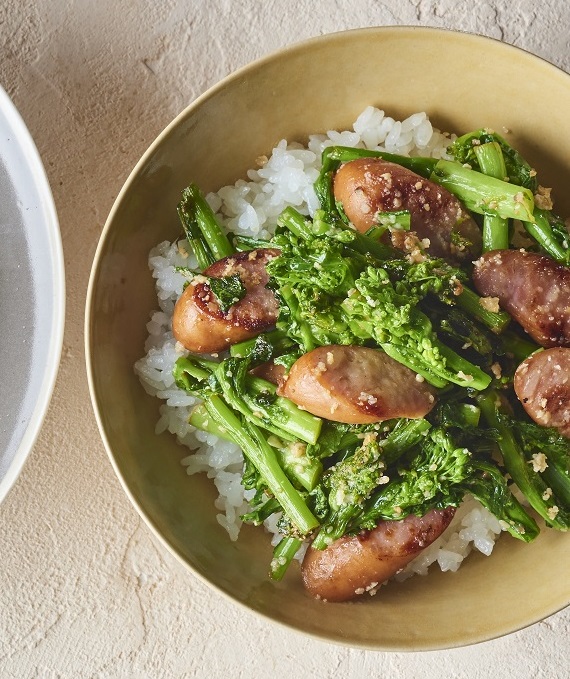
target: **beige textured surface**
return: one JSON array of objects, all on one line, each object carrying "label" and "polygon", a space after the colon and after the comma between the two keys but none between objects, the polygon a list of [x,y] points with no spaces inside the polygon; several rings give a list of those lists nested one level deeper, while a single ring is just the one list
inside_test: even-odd
[{"label": "beige textured surface", "polygon": [[0,677],[197,677],[287,676],[295,670],[312,677],[565,677],[570,656],[566,643],[570,629],[570,610],[507,638],[460,650],[419,655],[383,654],[352,650],[317,642],[261,621],[214,593],[192,576],[165,551],[142,525],[116,480],[99,439],[90,406],[84,374],[82,320],[88,273],[99,233],[116,194],[133,165],[158,132],[194,97],[232,70],[276,48],[318,34],[365,25],[405,23],[453,27],[484,33],[528,49],[570,71],[570,53],[566,53],[570,16],[565,0],[479,2],[476,16],[469,1],[375,0],[189,1],[178,0],[113,2],[8,0],[0,5],[1,46],[0,80],[23,115],[44,159],[59,213],[66,257],[68,300],[66,334],[59,379],[45,426],[18,482],[0,507],[0,580]]}]

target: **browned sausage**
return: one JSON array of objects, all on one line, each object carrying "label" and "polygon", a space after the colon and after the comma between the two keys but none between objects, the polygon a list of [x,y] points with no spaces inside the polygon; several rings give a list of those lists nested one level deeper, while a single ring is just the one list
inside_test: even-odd
[{"label": "browned sausage", "polygon": [[330,420],[353,424],[366,424],[399,417],[422,418],[433,408],[435,401],[434,390],[411,370],[380,351],[364,347],[332,345],[318,348],[300,357],[291,368],[287,379],[278,392],[313,414]]},{"label": "browned sausage", "polygon": [[246,295],[225,313],[223,313],[205,278],[197,276],[184,291],[175,306],[173,317],[173,335],[190,351],[201,353],[213,353],[225,350],[233,344],[248,339],[273,326],[276,321],[278,313],[278,303],[272,291],[265,287],[268,281],[268,275],[265,268],[267,262],[279,255],[279,250],[268,248],[239,253],[215,262],[204,271],[204,275],[218,278],[227,277],[238,273],[247,291]]},{"label": "browned sausage", "polygon": [[373,592],[381,584],[401,570],[423,550],[436,540],[448,526],[454,516],[455,508],[449,507],[443,510],[432,510],[422,517],[411,515],[401,520],[381,521],[374,530],[364,532],[355,536],[346,536],[334,542],[324,550],[308,549],[302,564],[302,575],[304,584],[309,593],[315,597],[335,602],[345,601],[367,592]]},{"label": "browned sausage", "polygon": [[[422,239],[429,239],[428,253],[434,256],[467,259],[478,256],[481,250],[481,236],[480,229],[458,199],[442,187],[399,165],[376,158],[363,158],[343,164],[334,177],[334,198],[341,203],[345,213],[358,231],[365,232],[376,223],[377,212],[392,212],[405,209],[410,212],[411,228]],[[452,233],[457,233],[473,245],[463,249],[452,244]]]},{"label": "browned sausage", "polygon": [[478,292],[483,296],[498,298],[500,306],[514,318],[538,344],[544,347],[563,346],[570,346],[570,269],[543,255],[516,250],[499,250],[485,253],[475,264],[473,279]]},{"label": "browned sausage", "polygon": [[520,364],[514,376],[514,390],[529,416],[539,425],[557,428],[563,436],[570,438],[570,348],[560,348],[556,347],[537,352]]}]

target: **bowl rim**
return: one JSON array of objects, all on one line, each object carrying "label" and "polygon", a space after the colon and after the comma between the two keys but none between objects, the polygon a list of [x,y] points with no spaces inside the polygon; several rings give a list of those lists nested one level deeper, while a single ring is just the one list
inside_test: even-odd
[{"label": "bowl rim", "polygon": [[169,122],[152,142],[130,172],[115,199],[100,235],[89,278],[85,307],[84,344],[89,392],[100,435],[112,466],[124,491],[141,518],[164,547],[191,573],[201,581],[250,614],[260,616],[267,621],[301,635],[308,636],[316,640],[344,647],[381,652],[393,652],[408,653],[445,650],[475,645],[503,637],[527,628],[566,608],[570,603],[570,599],[565,603],[554,606],[535,617],[528,617],[517,624],[491,634],[480,634],[447,643],[421,643],[416,647],[403,647],[395,644],[377,645],[348,640],[322,632],[301,630],[291,623],[272,617],[269,613],[252,608],[196,570],[184,557],[181,552],[162,535],[152,518],[146,514],[120,471],[105,430],[99,410],[93,372],[91,336],[92,316],[97,281],[104,247],[116,215],[124,197],[165,137],[196,109],[230,84],[251,72],[277,61],[287,54],[306,50],[318,43],[343,39],[348,34],[362,35],[375,33],[380,36],[421,34],[447,37],[459,37],[485,45],[491,43],[498,48],[514,54],[522,53],[532,60],[537,60],[554,73],[570,79],[570,74],[546,59],[525,49],[479,33],[448,28],[411,25],[373,26],[337,31],[299,41],[273,51],[234,70],[212,85],[192,101]]},{"label": "bowl rim", "polygon": [[44,165],[37,147],[29,130],[22,116],[6,91],[0,85],[0,109],[10,125],[15,141],[19,146],[41,201],[45,217],[45,227],[49,248],[48,256],[53,269],[53,306],[51,317],[53,332],[49,339],[46,363],[41,367],[43,374],[42,381],[27,425],[13,457],[0,481],[0,503],[4,500],[18,478],[37,440],[45,419],[55,387],[60,364],[65,325],[66,291],[64,256],[60,227],[54,199]]}]

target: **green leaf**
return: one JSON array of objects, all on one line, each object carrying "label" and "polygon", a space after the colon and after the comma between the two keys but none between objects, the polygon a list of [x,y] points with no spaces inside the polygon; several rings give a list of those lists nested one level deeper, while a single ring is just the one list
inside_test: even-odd
[{"label": "green leaf", "polygon": [[212,292],[215,296],[221,309],[222,313],[226,314],[232,306],[245,297],[247,291],[238,273],[229,276],[220,278],[216,277],[207,277],[209,286]]}]

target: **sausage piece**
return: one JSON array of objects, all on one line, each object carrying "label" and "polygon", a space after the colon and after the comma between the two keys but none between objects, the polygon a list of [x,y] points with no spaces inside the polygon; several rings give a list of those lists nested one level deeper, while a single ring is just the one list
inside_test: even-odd
[{"label": "sausage piece", "polygon": [[401,570],[421,552],[439,537],[449,525],[455,513],[455,508],[449,507],[443,510],[432,510],[422,517],[410,515],[401,520],[393,520],[381,521],[374,530],[363,532],[355,536],[344,536],[322,551],[310,547],[305,555],[302,566],[303,585],[312,596],[334,602],[346,601],[366,592],[370,592]]},{"label": "sausage piece", "polygon": [[498,298],[500,306],[514,318],[538,344],[544,347],[570,346],[570,268],[561,265],[545,255],[516,250],[498,250],[485,253],[475,264],[473,278],[475,286],[481,295]]},{"label": "sausage piece", "polygon": [[204,275],[217,278],[227,277],[238,273],[247,292],[245,296],[224,314],[221,309],[205,278],[198,276],[188,285],[175,305],[173,317],[173,335],[190,351],[201,353],[213,353],[225,350],[233,344],[248,339],[273,326],[277,319],[278,311],[278,303],[272,291],[265,287],[269,279],[265,267],[267,262],[279,255],[279,250],[268,248],[239,253],[222,259],[209,266],[204,272]]},{"label": "sausage piece", "polygon": [[[471,259],[479,255],[482,241],[480,229],[458,199],[442,187],[399,165],[376,158],[363,158],[343,164],[334,176],[334,190],[335,200],[341,203],[345,213],[358,231],[365,232],[376,223],[377,212],[392,212],[406,209],[410,212],[411,228],[422,239],[427,238],[431,242],[427,250],[430,255],[440,257],[449,257],[460,260]],[[456,233],[473,245],[463,248],[452,245],[452,233]]]},{"label": "sausage piece", "polygon": [[300,357],[292,366],[285,382],[277,391],[314,415],[338,422],[354,424],[366,424],[399,417],[420,418],[426,415],[435,405],[434,390],[422,378],[418,379],[415,373],[386,354],[370,348],[355,346],[330,345],[318,348]]},{"label": "sausage piece", "polygon": [[562,348],[556,347],[535,353],[518,366],[514,379],[514,388],[517,395],[528,415],[539,425],[556,428],[564,436],[570,439],[570,348]]}]

